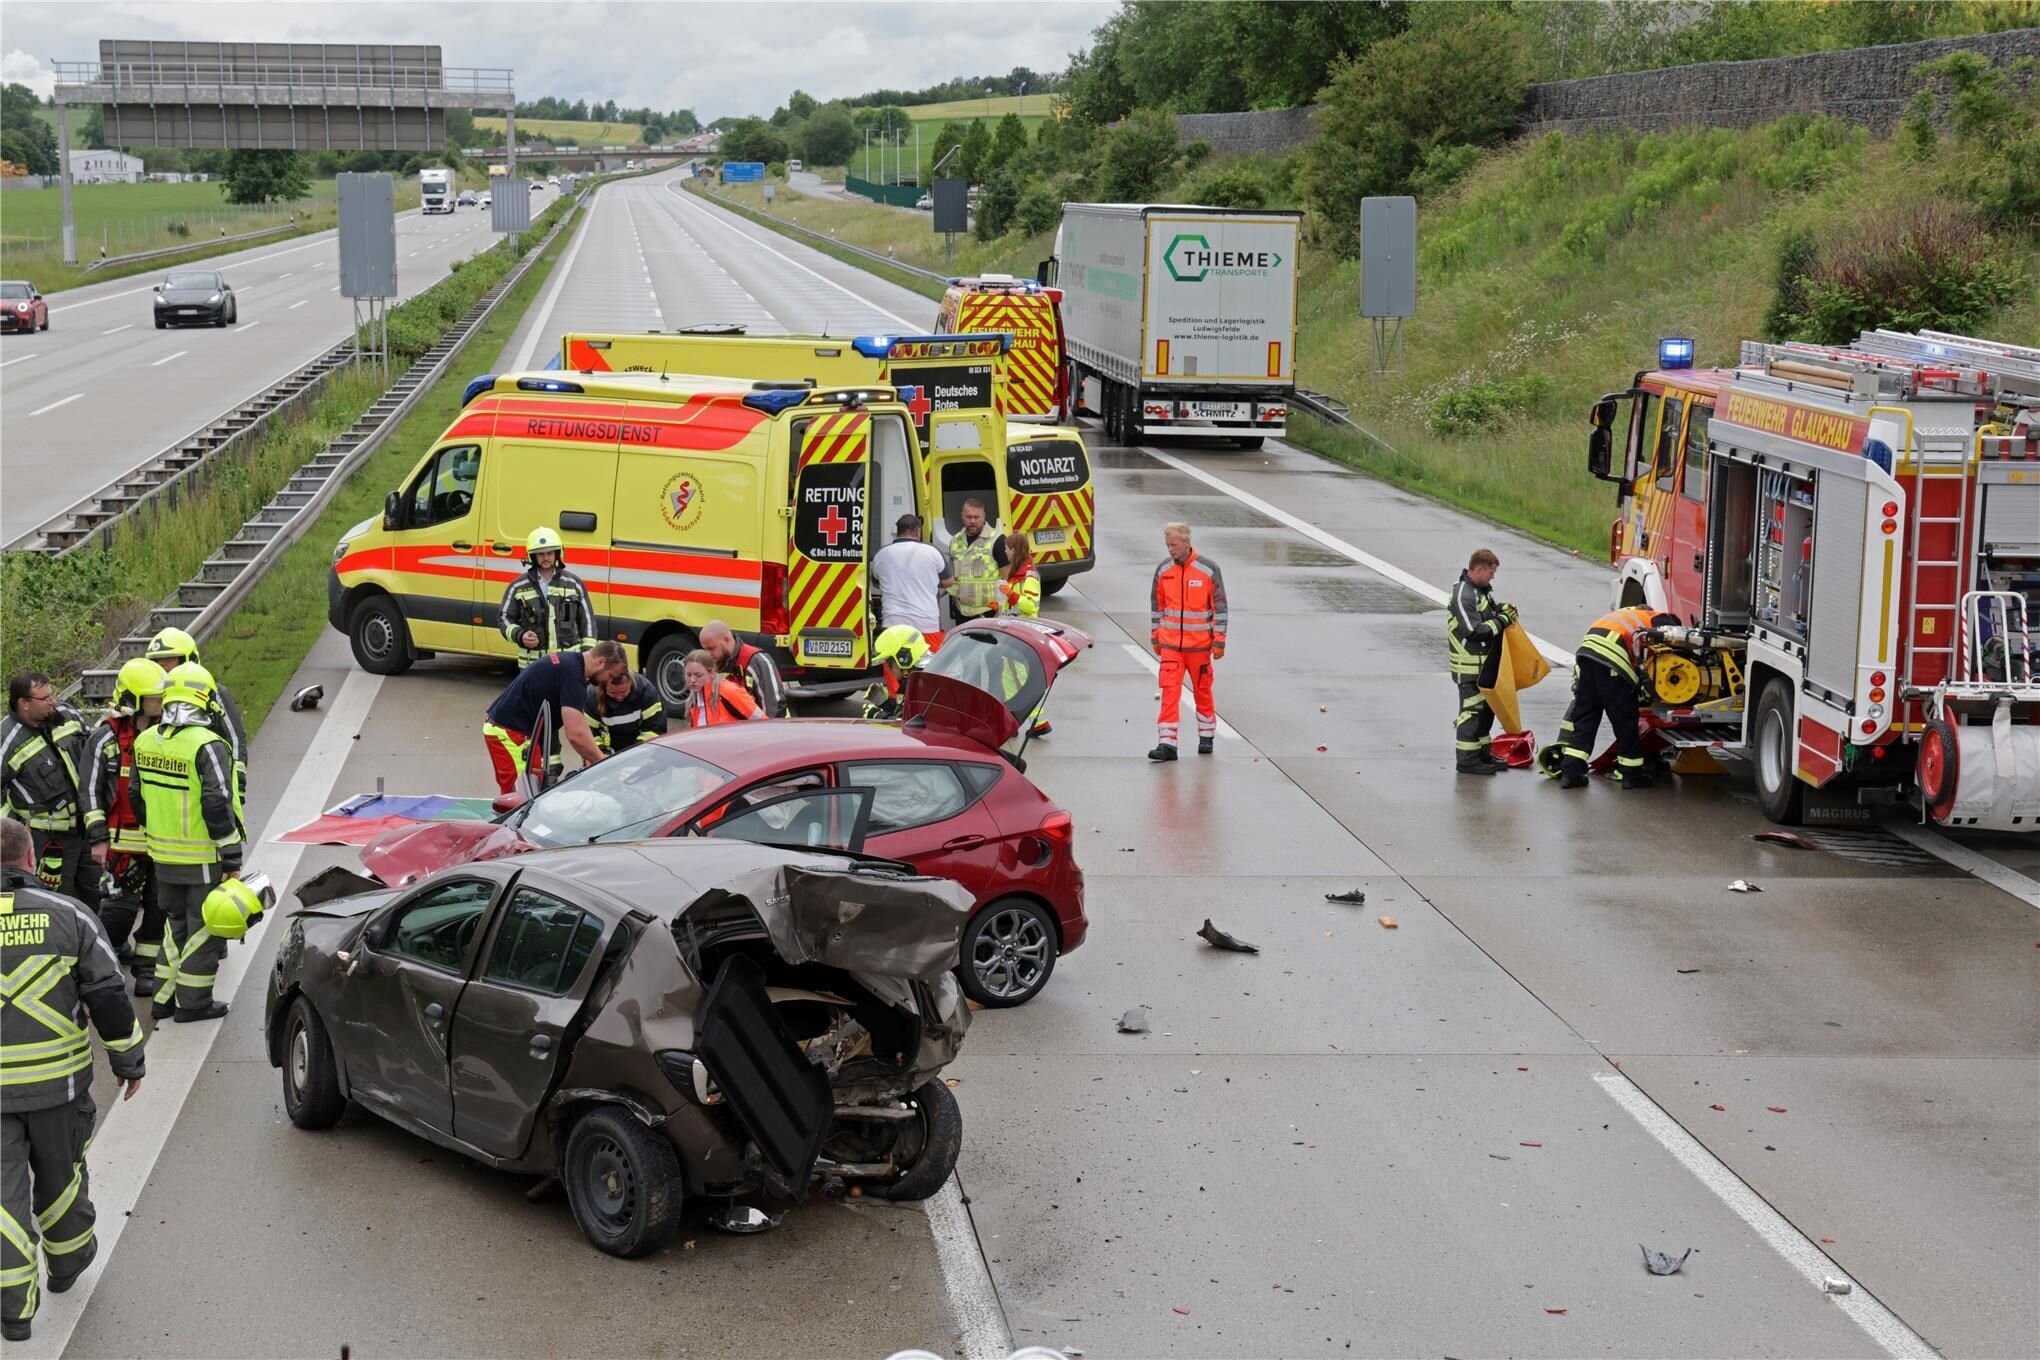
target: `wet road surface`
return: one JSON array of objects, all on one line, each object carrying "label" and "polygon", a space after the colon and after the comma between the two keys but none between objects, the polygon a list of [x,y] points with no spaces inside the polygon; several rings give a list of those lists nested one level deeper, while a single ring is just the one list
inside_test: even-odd
[{"label": "wet road surface", "polygon": [[[978,1015],[954,1075],[966,1122],[960,1177],[976,1241],[937,1240],[957,1220],[879,1204],[809,1205],[759,1239],[703,1232],[646,1262],[614,1262],[584,1246],[562,1201],[526,1204],[526,1181],[483,1170],[357,1113],[323,1136],[289,1128],[256,1020],[274,930],[254,946],[249,982],[202,1066],[197,1035],[171,1033],[150,1060],[166,1086],[189,1058],[190,1101],[117,1110],[94,1151],[102,1197],[139,1178],[153,1118],[164,1145],[68,1348],[71,1355],[412,1353],[874,1355],[912,1344],[955,1355],[1034,1341],[1105,1355],[1734,1355],[2031,1354],[2040,1324],[2033,1250],[2040,1029],[2033,907],[1884,832],[1819,833],[1816,853],[1750,841],[1765,826],[1739,773],[1630,795],[1601,784],[1571,795],[1524,771],[1478,782],[1453,775],[1442,611],[1323,537],[1442,588],[1478,542],[1503,554],[1499,592],[1563,647],[1605,606],[1600,570],[1298,453],[1106,449],[1093,431],[1100,565],[1044,606],[1098,639],[1050,699],[1055,733],[1029,750],[1030,776],[1075,816],[1093,932],[1026,1008]],[[312,811],[355,792],[486,792],[479,714],[506,677],[477,663],[435,662],[385,682],[354,672],[342,638],[328,635],[293,682],[327,685],[321,714],[277,714],[257,740],[257,822],[280,796]],[[661,202],[656,181],[607,189],[537,344],[589,315],[581,297],[650,274],[666,326],[725,319],[709,264],[785,328],[931,317],[934,306],[688,202]],[[1213,756],[1151,767],[1155,690],[1145,653],[1147,583],[1174,518],[1224,567],[1235,621],[1217,682],[1224,732]],[[1524,697],[1531,727],[1552,732],[1566,701],[1561,674]],[[1008,1334],[967,1315],[980,1251]],[[1205,917],[1261,947],[1257,956],[1216,953],[1193,935]],[[224,1244],[234,1265],[193,1288],[192,1245]],[[1647,1275],[1637,1246],[1694,1253],[1679,1276]],[[1135,1004],[1151,1007],[1151,1034],[1118,1034],[1114,1019]],[[316,849],[291,862],[297,879],[352,854]],[[1823,1276],[1852,1278],[1847,1298],[1822,1293]]]}]

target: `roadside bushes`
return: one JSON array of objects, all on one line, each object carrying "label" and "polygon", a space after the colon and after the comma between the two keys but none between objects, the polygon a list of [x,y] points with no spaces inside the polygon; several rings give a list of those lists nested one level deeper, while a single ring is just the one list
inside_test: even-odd
[{"label": "roadside bushes", "polygon": [[1989,231],[1980,215],[1946,200],[1926,200],[1892,212],[1865,217],[1853,232],[1833,238],[1816,251],[1806,236],[1789,237],[1781,250],[1778,294],[1765,320],[1771,336],[1831,344],[1847,343],[1863,330],[1882,327],[1970,332],[1983,330],[1994,313],[2024,296],[2034,283],[2015,253]]},{"label": "roadside bushes", "polygon": [[[1941,160],[1944,186],[1974,206],[1992,226],[2032,235],[2040,232],[2040,80],[2034,81],[2022,98],[2016,77],[2031,73],[2035,62],[2026,57],[2009,68],[1993,66],[1974,51],[1957,51],[1914,68],[1925,83],[1910,102],[1900,130],[1900,142],[1915,161]],[[1944,142],[1937,125],[1945,121],[1952,135]]]},{"label": "roadside bushes", "polygon": [[1441,436],[1465,438],[1501,432],[1519,418],[1536,412],[1553,394],[1551,379],[1537,373],[1473,380],[1456,385],[1431,399],[1426,421],[1432,432]]}]

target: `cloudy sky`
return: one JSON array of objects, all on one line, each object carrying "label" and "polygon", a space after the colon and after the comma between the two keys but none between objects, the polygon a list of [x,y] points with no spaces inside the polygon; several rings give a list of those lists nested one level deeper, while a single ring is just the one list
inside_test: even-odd
[{"label": "cloudy sky", "polygon": [[621,106],[692,107],[704,121],[726,114],[767,116],[796,87],[824,100],[882,87],[917,89],[951,78],[1004,72],[1016,66],[1058,72],[1116,5],[1102,0],[1046,0],[926,3],[778,3],[761,0],[738,4],[673,0],[667,3],[595,3],[590,0],[494,0],[490,3],[315,3],[308,0],[270,0],[266,3],[42,3],[8,0],[0,14],[0,76],[49,94],[51,61],[94,61],[100,38],[439,44],[447,66],[511,67],[520,98],[615,99]]}]

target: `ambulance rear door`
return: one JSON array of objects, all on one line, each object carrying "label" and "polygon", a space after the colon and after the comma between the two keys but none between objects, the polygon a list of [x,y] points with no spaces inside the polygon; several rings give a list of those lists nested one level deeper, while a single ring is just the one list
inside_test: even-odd
[{"label": "ambulance rear door", "polygon": [[482,523],[482,571],[477,583],[477,650],[488,655],[515,656],[516,649],[502,632],[499,605],[509,583],[526,571],[525,543],[533,528],[549,526],[561,533],[566,566],[587,585],[596,619],[596,638],[608,637],[610,535],[624,403],[609,400],[519,393],[500,398],[495,441],[489,448]]},{"label": "ambulance rear door", "polygon": [[867,409],[823,407],[794,413],[789,462],[793,514],[786,573],[788,649],[798,666],[820,670],[862,670],[868,666],[867,593],[870,543],[868,502],[874,417]]},{"label": "ambulance rear door", "polygon": [[1088,566],[1092,553],[1094,498],[1086,449],[1078,432],[1070,428],[1020,425],[1007,429],[1006,478],[1009,500],[1004,525],[1009,532],[1027,532],[1046,583],[1082,566],[1051,572],[1049,568],[1081,563]]},{"label": "ambulance rear door", "polygon": [[1009,333],[1014,339],[1005,364],[1007,414],[1018,418],[1046,419],[1058,416],[1058,371],[1063,358],[1058,309],[1051,293],[1030,289],[1023,291],[996,290],[967,292],[957,310],[955,329],[962,332]]}]

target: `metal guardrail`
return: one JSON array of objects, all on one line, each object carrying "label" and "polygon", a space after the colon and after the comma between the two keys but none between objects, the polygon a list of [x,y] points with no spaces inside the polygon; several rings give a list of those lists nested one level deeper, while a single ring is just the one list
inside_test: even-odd
[{"label": "metal guardrail", "polygon": [[162,627],[181,627],[202,643],[212,637],[276,561],[311,527],[344,482],[392,433],[443,372],[470,335],[485,322],[574,214],[568,212],[424,354],[347,430],[306,463],[222,548],[220,555],[203,562],[198,576],[184,583],[149,614],[137,630],[121,640],[105,666],[85,671],[68,693],[95,704],[109,701],[119,664],[145,652],[149,638]]},{"label": "metal guardrail", "polygon": [[296,230],[296,224],[292,222],[229,236],[207,239],[201,239],[159,249],[98,258],[85,267],[87,274],[102,267],[167,257],[222,245],[254,240],[282,232]]}]

